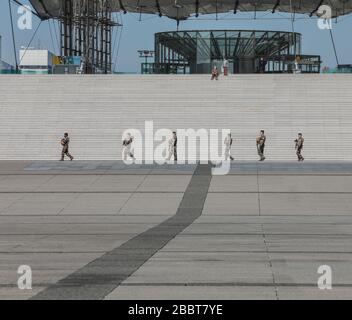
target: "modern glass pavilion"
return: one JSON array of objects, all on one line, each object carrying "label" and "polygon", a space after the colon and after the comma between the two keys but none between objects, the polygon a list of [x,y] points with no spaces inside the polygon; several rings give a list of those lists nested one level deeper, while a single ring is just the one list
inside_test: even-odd
[{"label": "modern glass pavilion", "polygon": [[[220,68],[225,58],[229,61],[229,68],[231,73],[246,73],[267,72],[276,73],[291,72],[294,68],[294,63],[297,57],[300,61],[302,72],[320,72],[320,56],[303,56],[301,50],[301,34],[297,33],[277,31],[228,30],[207,30],[203,31],[187,31],[167,32],[157,33],[155,36],[155,62],[152,67],[144,64],[144,68],[154,68],[148,72],[159,73],[189,73],[194,74],[209,73],[215,64]],[[146,69],[143,73],[148,73]]]}]

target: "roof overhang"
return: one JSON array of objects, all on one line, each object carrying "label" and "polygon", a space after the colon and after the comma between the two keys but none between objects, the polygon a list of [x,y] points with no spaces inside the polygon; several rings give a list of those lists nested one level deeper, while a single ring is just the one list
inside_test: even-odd
[{"label": "roof overhang", "polygon": [[[265,11],[294,12],[300,14],[316,15],[319,6],[324,5],[330,6],[332,17],[348,14],[352,12],[352,0],[328,0],[324,1],[320,0],[229,0],[111,0],[112,11],[116,12],[123,11],[137,13],[161,14],[170,18],[180,20],[186,19],[195,14],[206,14],[223,13],[231,11],[247,12],[260,11]],[[29,0],[41,19],[58,18],[62,17],[65,0]]]}]

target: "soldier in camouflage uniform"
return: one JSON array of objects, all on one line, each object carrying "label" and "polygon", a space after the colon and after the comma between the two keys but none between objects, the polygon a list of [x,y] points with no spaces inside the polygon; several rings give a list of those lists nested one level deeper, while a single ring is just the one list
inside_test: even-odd
[{"label": "soldier in camouflage uniform", "polygon": [[258,154],[260,158],[260,161],[264,161],[265,160],[264,151],[265,147],[266,137],[264,133],[264,130],[261,130],[260,133],[261,134],[257,137],[256,142]]},{"label": "soldier in camouflage uniform", "polygon": [[74,158],[69,152],[69,147],[70,139],[68,133],[65,133],[63,139],[61,139],[62,150],[61,159],[60,161],[64,161],[64,159],[65,155],[70,158],[71,162]]},{"label": "soldier in camouflage uniform", "polygon": [[301,153],[303,148],[304,143],[304,139],[302,135],[302,133],[298,133],[298,137],[295,141],[295,144],[296,154],[298,158],[298,161],[304,161],[304,158]]}]

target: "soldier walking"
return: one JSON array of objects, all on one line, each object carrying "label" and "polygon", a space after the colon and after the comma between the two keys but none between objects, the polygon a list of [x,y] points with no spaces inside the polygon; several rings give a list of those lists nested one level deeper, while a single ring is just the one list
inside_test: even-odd
[{"label": "soldier walking", "polygon": [[301,153],[302,153],[302,151],[304,143],[304,139],[302,133],[298,133],[298,137],[295,141],[295,144],[296,154],[298,158],[298,161],[304,161],[304,158]]},{"label": "soldier walking", "polygon": [[233,141],[232,137],[230,132],[227,137],[226,137],[224,141],[225,147],[225,161],[227,161],[229,157],[232,162],[234,159],[231,155],[231,149]]},{"label": "soldier walking", "polygon": [[175,163],[177,160],[177,136],[176,132],[173,132],[173,136],[172,137],[169,141],[169,152],[168,156],[166,160],[170,162],[172,155],[174,158]]},{"label": "soldier walking", "polygon": [[266,159],[264,155],[265,144],[266,142],[266,137],[264,133],[264,130],[261,130],[259,135],[256,140],[257,149],[260,160],[258,161],[264,161]]},{"label": "soldier walking", "polygon": [[61,160],[59,161],[64,161],[64,159],[65,155],[70,158],[71,162],[74,158],[69,152],[69,147],[70,139],[68,133],[65,133],[63,139],[61,139],[62,151]]},{"label": "soldier walking", "polygon": [[133,153],[131,149],[132,149],[132,145],[134,138],[130,133],[127,133],[127,134],[124,140],[123,141],[123,160],[127,161],[128,157],[132,158],[132,160],[135,160],[134,154]]},{"label": "soldier walking", "polygon": [[173,132],[174,148],[174,161],[177,162],[177,141],[178,143],[177,133],[175,132]]}]

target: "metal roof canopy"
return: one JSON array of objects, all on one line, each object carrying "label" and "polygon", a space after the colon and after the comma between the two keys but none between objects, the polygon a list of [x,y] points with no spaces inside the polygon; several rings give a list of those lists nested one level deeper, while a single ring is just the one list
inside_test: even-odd
[{"label": "metal roof canopy", "polygon": [[[191,15],[222,13],[233,11],[234,13],[238,11],[243,12],[265,11],[296,12],[294,13],[316,15],[318,8],[322,5],[327,5],[331,7],[332,11],[332,17],[348,14],[352,12],[352,0],[279,0],[111,0],[112,11],[117,12],[121,11],[126,12],[156,14],[178,20],[183,20],[193,16]],[[65,0],[30,0],[31,4],[42,19],[57,18],[62,18],[63,7]],[[74,2],[79,0],[71,0]]]},{"label": "metal roof canopy", "polygon": [[[156,46],[162,44],[181,54],[185,57],[196,57],[198,51],[203,51],[202,56],[210,55],[219,59],[231,56],[248,56],[253,54],[254,50],[257,56],[273,56],[281,51],[287,50],[287,54],[297,55],[301,55],[301,34],[296,32],[275,31],[255,30],[189,30],[185,31],[173,31],[156,33]],[[212,40],[211,42],[203,40],[207,38]],[[155,50],[157,56],[158,54],[157,46]],[[231,52],[226,51],[231,47]],[[219,41],[221,41],[221,49]]]}]

